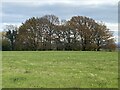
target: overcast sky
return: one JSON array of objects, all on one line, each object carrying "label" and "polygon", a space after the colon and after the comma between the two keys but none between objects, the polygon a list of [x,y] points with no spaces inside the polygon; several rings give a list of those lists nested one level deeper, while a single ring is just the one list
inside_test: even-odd
[{"label": "overcast sky", "polygon": [[[118,1],[120,0],[18,0],[3,0],[2,3],[2,11],[0,15],[1,18],[2,16],[2,23],[3,25],[8,24],[12,24],[19,25],[27,19],[33,17],[33,16],[38,17],[40,17],[47,14],[53,14],[57,16],[61,19],[69,19],[73,16],[77,16],[78,15],[83,16],[87,16],[92,18],[98,21],[103,21],[112,31],[116,31],[117,32],[118,28],[118,24],[117,26],[118,20]],[[117,38],[117,34],[116,32],[115,35]],[[1,5],[0,7],[1,9]]]}]

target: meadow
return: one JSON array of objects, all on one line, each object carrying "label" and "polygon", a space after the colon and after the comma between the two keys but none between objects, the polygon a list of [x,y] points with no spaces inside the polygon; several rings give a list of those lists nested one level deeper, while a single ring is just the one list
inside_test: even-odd
[{"label": "meadow", "polygon": [[103,52],[85,51],[3,51],[2,54],[2,87],[5,88],[118,88],[118,53],[116,52]]}]

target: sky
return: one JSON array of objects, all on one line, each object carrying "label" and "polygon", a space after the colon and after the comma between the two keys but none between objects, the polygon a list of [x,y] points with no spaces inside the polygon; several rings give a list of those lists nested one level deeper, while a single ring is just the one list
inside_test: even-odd
[{"label": "sky", "polygon": [[[117,34],[118,30],[118,1],[120,0],[2,0],[2,4],[0,7],[2,9],[0,13],[0,17],[2,18],[2,21],[0,25],[2,26],[7,24],[7,25],[11,24],[19,26],[20,24],[25,22],[25,20],[30,18],[34,16],[35,17],[40,17],[47,14],[53,14],[57,16],[61,19],[67,19],[67,20],[71,19],[72,16],[86,16],[94,19],[98,21],[102,21],[111,31],[114,31],[114,36],[117,40],[118,36]],[[1,28],[0,30],[2,30]]]}]

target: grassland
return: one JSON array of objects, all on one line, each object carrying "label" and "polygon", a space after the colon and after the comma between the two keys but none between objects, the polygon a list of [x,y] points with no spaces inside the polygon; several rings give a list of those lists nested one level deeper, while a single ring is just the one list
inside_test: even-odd
[{"label": "grassland", "polygon": [[70,51],[34,51],[28,51],[30,52],[24,51],[26,52],[20,51],[5,51],[7,52],[2,52],[3,57],[2,59],[3,69],[2,74],[3,72],[3,85],[2,83],[3,88],[117,88],[118,86],[118,56],[117,52],[90,52]]}]

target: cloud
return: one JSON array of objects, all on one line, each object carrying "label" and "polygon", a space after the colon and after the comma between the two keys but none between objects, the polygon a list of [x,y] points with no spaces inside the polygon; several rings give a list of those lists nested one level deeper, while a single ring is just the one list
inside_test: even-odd
[{"label": "cloud", "polygon": [[117,43],[118,41],[118,36],[119,38],[118,33],[118,23],[105,23],[105,24],[110,30],[111,32],[112,30],[113,36],[113,37],[116,41]]},{"label": "cloud", "polygon": [[53,14],[59,17],[61,18],[59,19],[69,19],[73,16],[77,16],[78,15],[83,16],[87,16],[92,18],[98,21],[103,21],[111,31],[114,31],[114,35],[117,36],[118,27],[117,23],[118,19],[118,0],[3,0],[2,3],[2,13],[0,13],[0,16],[2,16],[3,22],[4,24],[2,25],[9,24],[7,25],[11,24],[15,25],[15,24],[19,26],[20,24],[21,23],[25,21],[25,20],[34,16],[36,17],[40,17],[46,14]]},{"label": "cloud", "polygon": [[23,24],[19,23],[2,23],[2,26],[9,25],[14,25],[18,27]]},{"label": "cloud", "polygon": [[[78,3],[71,3],[66,4],[69,0],[65,0],[64,3],[64,4],[58,3],[51,5],[52,4],[44,5],[44,4],[36,6],[32,6],[33,4],[28,5],[28,3],[29,3],[31,2],[27,2],[27,6],[26,3],[22,4],[14,2],[4,2],[3,5],[3,22],[7,22],[8,19],[8,22],[16,22],[14,21],[18,22],[25,21],[22,19],[25,19],[35,16],[39,17],[44,15],[47,14],[54,14],[58,16],[62,19],[69,19],[73,16],[75,15],[86,16],[93,18],[93,19],[105,22],[114,23],[112,22],[116,23],[118,18],[117,15],[118,11],[117,10],[117,6],[113,5],[103,5],[95,7],[92,5],[75,5],[77,6],[73,5]],[[49,2],[46,2],[46,0],[42,2],[47,3]],[[56,2],[53,0],[54,4]],[[73,2],[71,1],[75,2],[73,0],[70,1]],[[82,1],[80,0],[77,2]],[[94,0],[90,1],[92,2]],[[59,1],[62,2],[64,1]],[[37,1],[36,3],[38,4]],[[87,0],[83,0],[85,1]],[[57,3],[57,0],[56,1]]]},{"label": "cloud", "polygon": [[5,26],[8,25],[13,25],[18,27],[23,24],[19,23],[4,23],[0,22],[0,32],[3,31]]},{"label": "cloud", "polygon": [[108,28],[112,31],[118,32],[118,23],[105,23]]},{"label": "cloud", "polygon": [[[69,4],[74,5],[100,5],[107,4],[111,5],[109,4],[113,5],[117,4],[119,0],[5,0],[2,2],[15,2],[20,4],[23,3],[29,3],[29,5],[40,5],[47,4],[51,5],[60,3],[63,4],[67,4],[71,5]],[[30,4],[31,3],[33,4]]]}]

